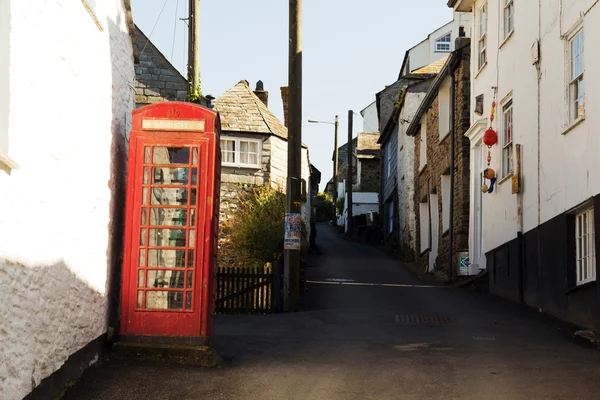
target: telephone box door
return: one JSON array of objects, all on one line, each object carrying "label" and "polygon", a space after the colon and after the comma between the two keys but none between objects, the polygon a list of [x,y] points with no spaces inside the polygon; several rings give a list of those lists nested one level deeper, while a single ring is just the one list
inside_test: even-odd
[{"label": "telephone box door", "polygon": [[203,171],[209,171],[207,154],[208,141],[201,139],[174,139],[162,138],[158,140],[140,136],[132,145],[131,151],[135,151],[135,174],[132,201],[132,231],[125,250],[130,255],[124,267],[130,269],[124,272],[126,289],[129,295],[124,298],[127,318],[123,332],[139,335],[174,336],[198,336],[201,329],[201,300],[204,251],[203,242],[205,215],[206,186]]}]

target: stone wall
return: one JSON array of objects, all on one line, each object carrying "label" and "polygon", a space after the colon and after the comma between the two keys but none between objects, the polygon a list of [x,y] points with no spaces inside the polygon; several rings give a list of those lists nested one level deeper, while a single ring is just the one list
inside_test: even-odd
[{"label": "stone wall", "polygon": [[136,39],[139,52],[139,63],[135,65],[136,80],[135,85],[135,97],[136,107],[167,101],[185,101],[188,88],[188,82],[154,45],[153,45],[138,27],[136,30]]},{"label": "stone wall", "polygon": [[[10,175],[0,171],[0,280],[0,321],[0,399],[20,400],[66,364],[71,356],[106,335],[110,300],[119,297],[112,284],[120,282],[119,266],[122,243],[124,177],[126,172],[127,139],[130,128],[130,114],[134,106],[134,79],[133,50],[127,27],[126,13],[121,0],[95,1],[95,7],[88,11],[81,2],[42,2],[35,0],[11,1],[9,151],[19,168],[13,169]],[[96,352],[83,352],[78,372],[97,361],[100,355]],[[52,98],[40,107],[32,103],[33,93],[51,94]],[[59,394],[41,386],[36,398],[53,398]]]},{"label": "stone wall", "polygon": [[359,160],[360,164],[360,179],[361,183],[360,186],[359,191],[364,192],[379,192],[380,186],[380,162],[379,158],[364,158]]},{"label": "stone wall", "polygon": [[[427,165],[421,172],[418,161],[422,142],[420,132],[415,137],[415,193],[416,227],[416,242],[415,251],[417,264],[425,270],[435,263],[435,270],[445,275],[448,269],[450,248],[449,231],[444,232],[442,217],[445,200],[442,193],[441,175],[451,174],[451,139],[449,135],[439,141],[439,101],[436,97],[427,113]],[[458,269],[457,250],[468,249],[469,215],[469,142],[463,135],[469,129],[470,89],[469,49],[462,50],[462,60],[454,72],[455,80],[455,96],[454,100],[455,134],[454,205],[453,210],[454,214],[451,222],[453,229],[453,256],[452,260],[454,275]],[[420,235],[421,228],[419,210],[419,204],[426,199],[430,202],[432,193],[437,196],[439,214],[435,216],[430,215],[430,219],[437,218],[439,228],[437,249],[433,249],[435,255],[433,260],[429,259],[432,248],[421,254]],[[431,237],[434,233],[430,231],[430,245]]]},{"label": "stone wall", "polygon": [[222,182],[220,192],[219,236],[218,247],[218,265],[221,267],[240,267],[244,266],[244,260],[241,260],[239,256],[231,247],[227,245],[229,238],[227,234],[226,229],[231,218],[237,209],[240,202],[244,197],[249,196],[252,192],[254,185]]}]

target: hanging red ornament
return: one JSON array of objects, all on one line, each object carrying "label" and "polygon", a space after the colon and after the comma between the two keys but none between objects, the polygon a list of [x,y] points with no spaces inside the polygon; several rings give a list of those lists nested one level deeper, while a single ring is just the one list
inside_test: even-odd
[{"label": "hanging red ornament", "polygon": [[490,147],[496,144],[497,142],[497,135],[495,131],[490,127],[486,131],[483,136],[483,142],[486,146]]}]

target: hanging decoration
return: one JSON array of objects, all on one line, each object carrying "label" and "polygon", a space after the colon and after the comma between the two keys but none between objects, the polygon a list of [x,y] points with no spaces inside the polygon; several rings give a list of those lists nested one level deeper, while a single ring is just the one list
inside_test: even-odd
[{"label": "hanging decoration", "polygon": [[[487,167],[483,173],[483,177],[482,192],[491,194],[494,190],[494,186],[496,182],[496,175],[494,170],[490,168],[491,160],[491,147],[497,143],[498,139],[496,131],[492,128],[492,124],[494,120],[495,116],[495,109],[496,105],[495,96],[494,94],[494,100],[492,101],[492,105],[490,113],[490,126],[484,134],[483,138],[483,142],[488,148],[487,163]],[[490,186],[487,185],[486,180],[490,180]]]}]

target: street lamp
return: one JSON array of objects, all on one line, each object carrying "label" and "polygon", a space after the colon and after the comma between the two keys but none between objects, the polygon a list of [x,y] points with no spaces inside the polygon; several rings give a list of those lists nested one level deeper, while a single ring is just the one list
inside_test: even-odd
[{"label": "street lamp", "polygon": [[337,183],[338,165],[338,134],[339,118],[336,114],[335,118],[335,122],[322,121],[314,120],[308,120],[309,123],[314,123],[331,124],[335,126],[334,143],[334,154],[333,177],[333,222],[333,226],[337,226],[337,209],[336,205],[338,193],[337,190],[338,181]]}]

